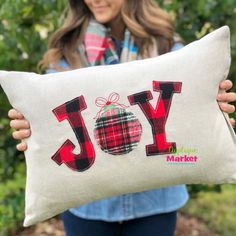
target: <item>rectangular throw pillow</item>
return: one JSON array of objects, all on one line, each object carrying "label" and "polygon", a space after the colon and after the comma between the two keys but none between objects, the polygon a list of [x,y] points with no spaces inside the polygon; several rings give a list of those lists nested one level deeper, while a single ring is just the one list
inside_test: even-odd
[{"label": "rectangular throw pillow", "polygon": [[24,227],[47,219],[67,209],[96,200],[111,196],[180,184],[217,183],[236,183],[236,136],[230,123],[228,115],[220,110],[216,97],[219,89],[219,83],[227,77],[230,65],[230,36],[229,27],[225,26],[186,46],[183,49],[154,58],[116,65],[85,68],[53,74],[40,75],[33,73],[0,71],[0,83],[7,95],[11,105],[22,113],[31,124],[32,136],[27,139],[28,147],[26,152],[27,174]]}]

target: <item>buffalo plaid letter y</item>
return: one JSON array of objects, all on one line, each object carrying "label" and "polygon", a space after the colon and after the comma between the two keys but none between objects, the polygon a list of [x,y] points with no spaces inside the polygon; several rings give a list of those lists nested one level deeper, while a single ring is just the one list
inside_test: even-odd
[{"label": "buffalo plaid letter y", "polygon": [[182,82],[165,82],[153,81],[153,87],[154,91],[160,92],[160,94],[155,110],[152,106],[149,101],[153,99],[152,95],[150,91],[146,91],[135,94],[128,96],[129,101],[131,105],[138,104],[142,110],[149,122],[152,128],[152,131],[154,143],[146,146],[146,152],[147,156],[170,153],[170,150],[176,150],[176,142],[167,142],[166,139],[165,126],[166,122],[169,112],[171,104],[173,93],[181,93]]}]

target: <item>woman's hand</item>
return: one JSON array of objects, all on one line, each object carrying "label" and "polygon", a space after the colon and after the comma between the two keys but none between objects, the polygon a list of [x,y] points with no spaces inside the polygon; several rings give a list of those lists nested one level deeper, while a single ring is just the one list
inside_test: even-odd
[{"label": "woman's hand", "polygon": [[[228,92],[228,94],[226,91],[232,88],[233,84],[230,80],[225,80],[220,83],[219,87],[224,90],[223,92],[219,93],[218,93],[217,97],[218,103],[222,111],[226,112],[227,113],[231,113],[235,112],[235,106],[228,104],[228,102],[232,102],[236,101],[236,93],[232,92]],[[230,120],[230,121],[232,125],[235,125],[235,121],[232,117]]]},{"label": "woman's hand", "polygon": [[[11,127],[17,130],[12,133],[13,138],[17,140],[21,140],[30,136],[31,134],[30,125],[29,123],[24,117],[21,113],[14,109],[10,109],[12,110],[9,110],[8,115],[9,118],[13,120],[10,121],[10,127]],[[24,151],[27,149],[27,145],[25,142],[21,141],[21,143],[17,144],[16,147],[19,151]]]}]

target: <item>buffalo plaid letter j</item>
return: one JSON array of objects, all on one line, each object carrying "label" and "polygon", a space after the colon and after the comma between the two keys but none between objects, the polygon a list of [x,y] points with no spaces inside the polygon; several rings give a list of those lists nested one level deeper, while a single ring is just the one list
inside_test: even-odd
[{"label": "buffalo plaid letter j", "polygon": [[59,165],[64,163],[73,170],[78,171],[83,171],[91,167],[94,162],[95,158],[95,151],[93,145],[91,141],[84,123],[84,121],[81,115],[81,111],[86,109],[87,107],[83,96],[80,96],[59,106],[53,110],[53,112],[57,118],[59,122],[63,121],[63,120],[67,119],[71,126],[75,134],[77,139],[80,146],[81,153],[77,155],[72,152],[74,150],[75,146],[68,138],[64,143],[59,149],[51,158]]},{"label": "buffalo plaid letter j", "polygon": [[182,82],[165,82],[153,81],[153,90],[160,92],[160,94],[155,110],[152,106],[149,101],[153,99],[152,95],[150,91],[146,91],[138,93],[128,96],[129,101],[131,105],[138,104],[142,110],[149,122],[152,128],[152,131],[154,143],[146,146],[146,154],[147,156],[170,153],[170,150],[176,150],[176,142],[167,142],[166,139],[165,126],[166,122],[169,112],[171,104],[173,93],[181,93]]}]

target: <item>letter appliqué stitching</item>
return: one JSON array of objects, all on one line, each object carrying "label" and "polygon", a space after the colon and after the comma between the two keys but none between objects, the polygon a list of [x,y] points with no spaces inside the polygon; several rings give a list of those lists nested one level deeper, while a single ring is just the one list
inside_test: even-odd
[{"label": "letter appliqu\u00e9 stitching", "polygon": [[59,122],[63,121],[63,120],[67,119],[71,126],[75,134],[79,144],[81,150],[80,154],[74,154],[73,151],[75,146],[68,138],[62,145],[56,153],[52,156],[52,160],[53,160],[59,165],[64,163],[71,169],[75,171],[83,171],[91,167],[95,160],[95,151],[93,145],[91,141],[81,113],[81,111],[87,108],[83,95],[76,98],[59,106],[53,110],[53,112],[57,118]]}]

